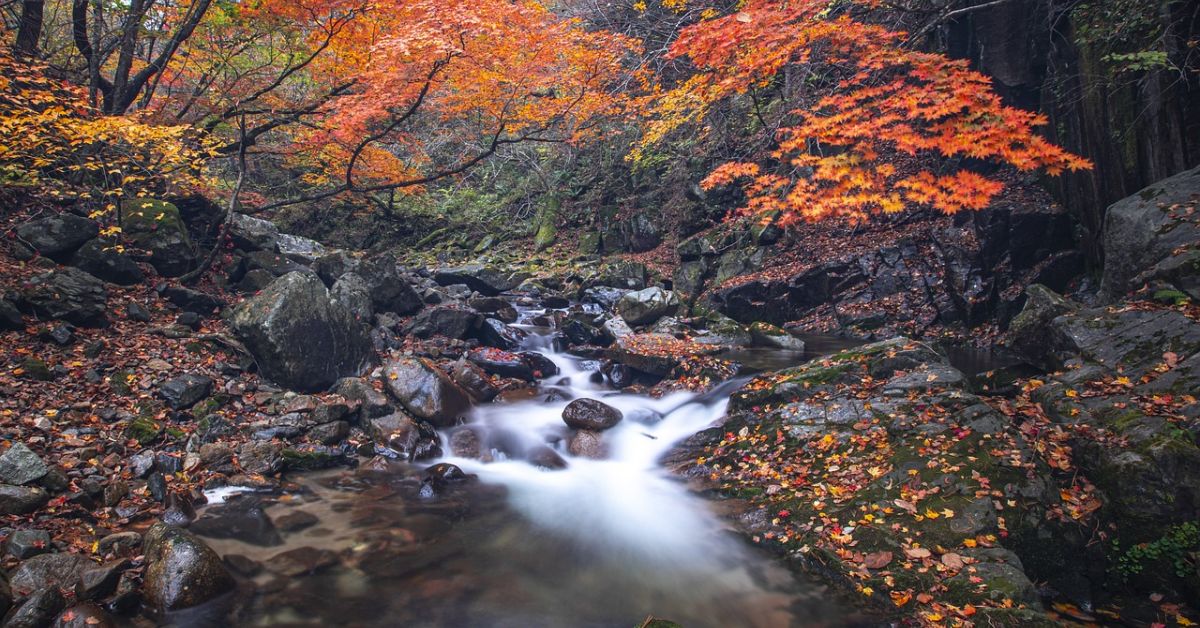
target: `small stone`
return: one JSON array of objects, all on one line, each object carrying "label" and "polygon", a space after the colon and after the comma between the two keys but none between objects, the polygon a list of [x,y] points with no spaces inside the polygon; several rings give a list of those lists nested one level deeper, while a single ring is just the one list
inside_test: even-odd
[{"label": "small stone", "polygon": [[49,501],[49,494],[41,488],[0,484],[0,515],[19,515],[32,513],[40,508]]},{"label": "small stone", "polygon": [[41,530],[19,530],[12,533],[7,540],[7,552],[17,558],[23,560],[49,552],[51,548],[51,538],[48,532]]},{"label": "small stone", "polygon": [[602,431],[616,426],[623,418],[621,411],[594,399],[581,398],[573,401],[564,408],[562,415],[564,421],[569,428],[582,430]]},{"label": "small stone", "polygon": [[189,408],[210,394],[213,384],[213,380],[206,376],[195,374],[186,374],[170,380],[161,385],[159,389],[159,395],[172,409],[179,410]]}]

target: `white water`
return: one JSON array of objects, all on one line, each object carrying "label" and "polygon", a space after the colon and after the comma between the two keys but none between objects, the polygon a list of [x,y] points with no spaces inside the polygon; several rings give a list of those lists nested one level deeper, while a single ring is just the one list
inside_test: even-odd
[{"label": "white water", "polygon": [[[702,394],[679,392],[655,399],[642,395],[620,393],[592,379],[595,363],[552,351],[546,336],[531,335],[526,345],[551,359],[562,372],[543,381],[545,390],[559,390],[565,398],[558,401],[533,400],[485,405],[475,408],[469,420],[486,435],[502,434],[509,451],[550,444],[568,463],[567,469],[548,470],[519,459],[507,459],[504,453],[493,449],[494,463],[454,457],[445,459],[487,483],[505,485],[511,506],[537,527],[567,539],[577,547],[654,572],[720,573],[745,550],[730,536],[703,500],[691,494],[683,483],[669,475],[658,462],[675,444],[721,421],[728,405],[727,393]],[[573,456],[566,450],[570,434],[562,419],[562,410],[576,398],[594,398],[620,410],[625,418],[615,427],[602,433],[608,456],[602,461]]]}]

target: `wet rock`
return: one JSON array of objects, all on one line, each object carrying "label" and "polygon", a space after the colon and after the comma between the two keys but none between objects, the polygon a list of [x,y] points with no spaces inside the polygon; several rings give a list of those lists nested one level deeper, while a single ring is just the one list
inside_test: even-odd
[{"label": "wet rock", "polygon": [[427,359],[401,358],[388,363],[384,370],[385,382],[389,390],[405,409],[418,418],[428,420],[437,427],[446,427],[454,424],[470,407],[469,395],[443,372]]},{"label": "wet rock", "polygon": [[488,347],[471,350],[466,356],[469,361],[488,373],[504,377],[510,377],[530,381],[534,380],[533,370],[527,361],[520,356],[503,350]]},{"label": "wet rock", "polygon": [[66,601],[57,588],[51,587],[35,591],[5,619],[5,628],[44,628],[51,625],[56,617],[66,606]]},{"label": "wet rock", "polygon": [[451,455],[459,457],[482,460],[486,458],[490,459],[490,454],[486,452],[478,431],[470,426],[463,426],[451,433],[448,439],[448,445]]},{"label": "wet rock", "polygon": [[345,455],[340,448],[321,445],[303,444],[284,449],[282,453],[286,469],[291,470],[317,470],[330,468],[348,463]]},{"label": "wet rock", "polygon": [[596,431],[581,429],[572,435],[568,447],[568,451],[573,455],[579,457],[595,459],[604,459],[607,455],[606,446],[601,435]]},{"label": "wet rock", "polygon": [[1200,227],[1194,220],[1169,209],[1174,205],[1188,203],[1200,190],[1200,168],[1195,168],[1160,181],[1110,206],[1105,214],[1104,242],[1105,258],[1101,292],[1109,300],[1116,300],[1134,287],[1134,278],[1163,261],[1180,254],[1200,240]]},{"label": "wet rock", "polygon": [[17,441],[0,456],[0,483],[19,485],[29,484],[40,479],[48,473],[49,468],[41,458],[23,443]]},{"label": "wet rock", "polygon": [[265,567],[269,570],[280,575],[288,577],[296,577],[315,574],[340,563],[338,555],[333,551],[305,546],[286,551],[271,557],[265,563]]},{"label": "wet rock", "polygon": [[44,530],[18,530],[11,533],[6,542],[7,553],[22,560],[52,551],[50,534]]},{"label": "wet rock", "polygon": [[165,277],[177,277],[184,274],[195,265],[196,254],[177,206],[164,201],[151,199],[139,199],[123,212],[121,223],[123,234],[133,242],[136,247],[148,251],[150,255],[149,261],[158,273]]},{"label": "wet rock", "polygon": [[15,592],[27,593],[47,588],[74,589],[79,582],[83,571],[92,567],[96,564],[79,555],[67,553],[37,555],[24,561],[20,565],[13,573],[9,581]]},{"label": "wet rock", "polygon": [[95,221],[68,213],[64,213],[32,220],[16,227],[16,235],[40,254],[58,261],[65,261],[75,251],[89,241],[97,237],[99,232],[99,225]]},{"label": "wet rock", "polygon": [[462,469],[455,465],[447,463],[439,463],[425,469],[422,479],[422,483],[420,492],[421,496],[426,498],[436,496],[452,485],[458,484],[475,479],[475,475],[465,473]]},{"label": "wet rock", "polygon": [[358,404],[361,413],[366,419],[391,414],[394,410],[385,394],[375,389],[367,379],[354,377],[347,377],[338,381],[332,391],[351,402]]},{"label": "wet rock", "polygon": [[465,339],[475,335],[482,320],[480,315],[473,310],[455,306],[436,306],[422,311],[414,318],[407,328],[408,333],[418,337],[426,339],[436,336],[441,336],[454,339]]},{"label": "wet rock", "polygon": [[763,322],[755,322],[749,328],[754,345],[763,347],[800,352],[804,352],[805,346],[803,341],[779,327]]},{"label": "wet rock", "polygon": [[554,449],[544,445],[540,445],[530,450],[526,455],[526,459],[529,464],[549,470],[557,470],[567,468],[568,464]]},{"label": "wet rock", "polygon": [[282,544],[282,538],[271,519],[264,510],[260,501],[253,497],[244,496],[206,508],[204,512],[189,528],[193,533],[212,538],[235,539],[254,545],[268,547]]},{"label": "wet rock", "polygon": [[249,441],[241,445],[238,451],[238,460],[242,468],[246,473],[262,475],[273,475],[278,473],[283,469],[284,463],[281,444],[275,442]]},{"label": "wet rock", "polygon": [[53,628],[116,628],[118,624],[116,620],[106,611],[94,604],[83,603],[74,605],[63,611],[54,621]]},{"label": "wet rock", "polygon": [[560,371],[558,366],[551,360],[541,353],[530,351],[517,353],[531,368],[533,377],[539,379],[550,377],[557,375]]},{"label": "wet rock", "polygon": [[20,515],[32,513],[40,508],[48,502],[50,497],[46,491],[40,488],[5,484],[0,484],[0,515]]},{"label": "wet rock", "polygon": [[480,341],[486,345],[505,350],[510,350],[519,346],[525,337],[525,333],[495,318],[486,318],[479,327],[477,334]]},{"label": "wet rock", "polygon": [[398,412],[388,416],[369,419],[367,428],[374,441],[380,445],[387,448],[401,459],[413,461],[433,458],[441,456],[440,439],[435,429],[425,422],[417,421],[405,414]]},{"label": "wet rock", "polygon": [[461,361],[456,363],[450,375],[454,382],[467,392],[476,403],[484,403],[489,402],[497,396],[499,389],[492,382],[486,371],[473,362]]},{"label": "wet rock", "polygon": [[650,324],[667,315],[672,314],[680,307],[680,301],[674,293],[657,287],[652,287],[639,291],[627,293],[620,298],[615,305],[615,312],[631,326]]},{"label": "wet rock", "polygon": [[237,574],[247,578],[253,577],[261,573],[263,567],[262,563],[240,554],[228,554],[223,557],[226,564]]},{"label": "wet rock", "polygon": [[157,522],[146,534],[144,545],[145,549],[146,565],[144,576],[144,593],[148,602],[160,611],[170,611],[193,607],[212,600],[234,589],[236,583],[216,552],[192,533]]},{"label": "wet rock", "polygon": [[234,312],[232,323],[235,332],[255,357],[264,376],[281,384],[300,391],[313,391],[327,388],[340,378],[357,374],[372,358],[371,344],[365,328],[346,308],[332,301],[324,285],[315,275],[291,273],[278,279],[260,294],[245,301]]},{"label": "wet rock", "polygon": [[495,296],[514,288],[520,283],[513,281],[512,275],[493,267],[481,265],[467,265],[462,267],[439,269],[434,274],[434,281],[443,286],[449,286],[459,284],[465,284],[475,291],[486,296]]},{"label": "wet rock", "polygon": [[117,560],[104,565],[93,566],[81,572],[79,582],[75,588],[77,600],[94,600],[106,597],[115,592],[122,574],[132,566],[131,561],[127,560]]},{"label": "wet rock", "polygon": [[181,527],[185,527],[191,524],[196,518],[197,514],[192,503],[191,497],[184,493],[172,493],[167,495],[164,504],[165,508],[161,518],[163,522],[169,525]]},{"label": "wet rock", "polygon": [[133,259],[115,249],[115,243],[94,238],[82,246],[71,258],[71,264],[107,282],[125,286],[134,285],[144,281],[145,275],[140,267],[135,263]]},{"label": "wet rock", "polygon": [[101,327],[107,324],[106,310],[107,292],[102,281],[81,270],[67,267],[34,276],[23,287],[22,298],[37,316],[48,319],[63,320],[82,327]]},{"label": "wet rock", "polygon": [[313,526],[319,523],[319,518],[315,515],[306,511],[295,510],[276,518],[275,523],[279,530],[286,532],[295,532],[303,530]]},{"label": "wet rock", "polygon": [[562,415],[564,421],[568,427],[580,430],[590,430],[598,432],[615,427],[623,418],[621,411],[595,399],[581,398],[573,401],[564,408]]},{"label": "wet rock", "polygon": [[209,377],[193,373],[189,373],[169,380],[161,385],[158,391],[159,395],[171,409],[180,410],[189,408],[208,396],[211,393],[214,381]]}]

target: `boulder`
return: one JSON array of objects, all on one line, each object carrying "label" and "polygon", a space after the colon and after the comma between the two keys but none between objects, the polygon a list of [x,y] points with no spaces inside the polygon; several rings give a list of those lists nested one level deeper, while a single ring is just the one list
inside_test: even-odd
[{"label": "boulder", "polygon": [[367,379],[354,377],[340,379],[334,387],[332,391],[348,400],[358,404],[361,416],[367,418],[382,416],[392,413],[393,409],[385,394],[375,389]]},{"label": "boulder", "polygon": [[275,251],[279,233],[278,228],[270,221],[235,212],[230,223],[228,232],[235,247],[247,252],[260,251]]},{"label": "boulder", "polygon": [[277,236],[276,247],[280,254],[306,263],[310,263],[326,255],[328,251],[321,243],[314,240],[296,235],[282,233]]},{"label": "boulder", "polygon": [[127,286],[138,284],[145,279],[144,273],[132,258],[118,251],[115,247],[115,243],[101,239],[92,239],[83,245],[72,257],[70,263],[90,274],[110,283]]},{"label": "boulder", "polygon": [[384,369],[385,382],[389,390],[405,409],[415,416],[429,421],[437,427],[447,427],[453,425],[470,407],[469,395],[428,359],[400,358],[387,364]]},{"label": "boulder", "polygon": [[505,350],[510,350],[519,346],[526,336],[525,332],[509,325],[495,318],[485,318],[478,328],[477,335],[478,339],[486,345]]},{"label": "boulder", "polygon": [[23,287],[23,299],[36,316],[48,319],[63,320],[82,327],[101,327],[107,325],[106,304],[108,294],[103,282],[95,277],[79,269],[68,267],[50,271],[33,277]]},{"label": "boulder", "polygon": [[651,287],[646,289],[625,294],[618,300],[615,306],[615,312],[631,326],[650,324],[667,315],[672,314],[679,308],[680,302],[674,292],[664,290],[658,287]]},{"label": "boulder", "polygon": [[452,379],[478,403],[486,403],[494,399],[499,392],[498,388],[491,380],[487,372],[475,363],[468,361],[459,361],[454,367],[451,373]]},{"label": "boulder", "polygon": [[148,603],[162,612],[179,610],[196,606],[212,600],[234,589],[237,584],[217,553],[192,533],[157,522],[146,534],[144,544],[146,566],[144,574],[144,594]]},{"label": "boulder", "polygon": [[213,382],[212,378],[202,375],[190,373],[169,380],[161,385],[158,391],[159,395],[171,409],[178,410],[189,408],[208,396],[212,392]]},{"label": "boulder", "polygon": [[701,344],[687,340],[681,340],[666,334],[634,334],[624,336],[616,340],[606,353],[611,360],[628,366],[644,373],[661,376],[667,375],[683,361],[693,357],[711,355],[720,351],[720,347]]},{"label": "boulder", "polygon": [[424,303],[420,296],[405,277],[400,274],[396,259],[389,255],[380,255],[362,261],[355,272],[363,278],[366,284],[376,312],[391,312],[402,315],[410,314],[421,309]]},{"label": "boulder", "polygon": [[593,431],[598,432],[615,427],[623,418],[621,411],[595,399],[581,398],[573,401],[564,408],[562,415],[565,424],[572,429]]},{"label": "boulder", "polygon": [[[1195,168],[1160,181],[1110,206],[1106,213],[1104,236],[1105,263],[1101,287],[1101,295],[1109,300],[1116,300],[1135,287],[1134,282],[1136,277],[1156,265],[1178,255],[1184,255],[1200,241],[1200,222],[1177,209],[1195,201],[1200,192],[1200,168]],[[1193,277],[1200,273],[1200,269],[1194,269],[1187,274]]]},{"label": "boulder", "polygon": [[515,281],[512,274],[491,266],[475,264],[451,268],[444,268],[436,271],[433,278],[439,285],[446,286],[461,284],[467,285],[470,289],[486,296],[494,296],[518,287],[519,281]]},{"label": "boulder", "polygon": [[325,389],[342,377],[356,375],[373,357],[371,343],[365,327],[348,309],[332,300],[325,286],[314,274],[290,273],[274,281],[266,290],[240,304],[233,314],[232,325],[235,332],[254,356],[264,376],[288,387],[305,392]]},{"label": "boulder", "polygon": [[353,272],[358,268],[360,261],[343,251],[334,251],[314,261],[311,265],[311,269],[330,287],[341,277],[348,272]]},{"label": "boulder", "polygon": [[24,485],[32,483],[42,478],[49,472],[49,468],[41,458],[23,443],[17,441],[0,456],[0,483],[15,485]]},{"label": "boulder", "polygon": [[99,225],[95,221],[68,213],[63,213],[33,220],[20,225],[16,229],[16,234],[19,239],[30,246],[40,254],[58,261],[65,261],[77,250],[90,240],[98,237]]},{"label": "boulder", "polygon": [[177,207],[169,202],[152,199],[136,199],[123,209],[121,224],[124,235],[132,241],[135,246],[148,252],[150,263],[161,276],[168,277],[177,277],[191,270],[196,262],[196,253],[184,222]]},{"label": "boulder", "polygon": [[23,560],[52,551],[51,538],[48,532],[44,530],[18,530],[11,533],[5,543],[6,549],[10,555],[18,559]]},{"label": "boulder", "polygon": [[441,336],[454,339],[465,339],[475,334],[482,320],[480,314],[472,309],[456,306],[436,306],[423,310],[412,320],[407,329],[408,333],[420,338],[426,339],[435,336]]},{"label": "boulder", "polygon": [[226,304],[222,299],[206,292],[163,282],[156,286],[156,290],[160,296],[186,312],[191,312],[203,316],[209,316],[223,308]]}]

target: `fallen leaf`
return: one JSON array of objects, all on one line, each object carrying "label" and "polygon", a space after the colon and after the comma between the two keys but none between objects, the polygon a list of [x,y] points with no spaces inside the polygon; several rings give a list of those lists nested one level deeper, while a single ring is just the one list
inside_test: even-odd
[{"label": "fallen leaf", "polygon": [[881,569],[889,564],[893,559],[893,553],[888,551],[868,553],[864,558],[863,565],[870,569]]}]

